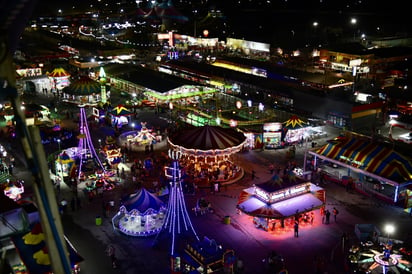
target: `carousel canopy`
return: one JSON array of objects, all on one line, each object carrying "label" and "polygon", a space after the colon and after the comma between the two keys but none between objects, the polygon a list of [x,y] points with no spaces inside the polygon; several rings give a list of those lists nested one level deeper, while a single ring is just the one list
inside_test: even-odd
[{"label": "carousel canopy", "polygon": [[55,69],[47,75],[50,77],[56,78],[61,77],[68,77],[70,76],[70,72],[69,74],[65,69],[61,68],[55,68]]},{"label": "carousel canopy", "polygon": [[293,115],[292,117],[283,123],[283,127],[289,129],[294,129],[303,128],[309,125],[298,117],[299,116]]},{"label": "carousel canopy", "polygon": [[144,188],[140,188],[136,193],[131,194],[123,201],[123,205],[127,210],[129,212],[134,209],[139,211],[139,212],[144,214],[147,210],[152,209],[156,211],[158,211],[163,207],[165,206],[164,202],[161,200],[156,196],[148,191]]},{"label": "carousel canopy", "polygon": [[101,85],[99,82],[95,81],[88,77],[81,77],[76,80],[73,81],[69,86],[64,88],[63,92],[74,95],[89,95],[99,93],[101,92]]},{"label": "carousel canopy", "polygon": [[109,112],[112,115],[117,117],[124,116],[128,116],[133,114],[133,112],[126,108],[122,105],[118,105]]},{"label": "carousel canopy", "polygon": [[246,141],[246,138],[244,134],[231,128],[224,128],[217,126],[211,126],[207,125],[205,126],[187,130],[173,135],[168,138],[169,144],[175,149],[177,149],[187,154],[212,154],[227,154],[236,152],[240,150]]}]

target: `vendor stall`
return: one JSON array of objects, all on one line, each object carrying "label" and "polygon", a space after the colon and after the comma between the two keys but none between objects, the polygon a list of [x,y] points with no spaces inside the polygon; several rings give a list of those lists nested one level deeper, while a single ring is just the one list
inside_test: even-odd
[{"label": "vendor stall", "polygon": [[282,221],[282,226],[289,218],[292,220],[298,219],[306,222],[310,222],[308,213],[324,206],[326,201],[325,190],[322,188],[304,180],[298,177],[292,177],[290,176],[281,178],[276,174],[270,181],[260,184],[258,184],[243,190],[239,196],[237,208],[248,215],[256,217],[255,222],[261,227],[268,231],[269,223],[278,220]]}]

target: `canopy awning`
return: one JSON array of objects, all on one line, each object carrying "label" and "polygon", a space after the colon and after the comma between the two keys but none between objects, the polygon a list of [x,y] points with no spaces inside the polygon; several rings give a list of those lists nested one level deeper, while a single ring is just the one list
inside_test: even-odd
[{"label": "canopy awning", "polygon": [[410,171],[412,170],[412,162],[402,155],[395,151],[390,147],[374,142],[369,139],[355,136],[349,136],[345,137],[341,137],[331,140],[325,145],[313,153],[351,166],[358,169],[374,174],[392,181],[400,183],[407,182],[412,180],[412,175]]},{"label": "canopy awning", "polygon": [[[239,196],[237,207],[243,212],[252,216],[276,219],[280,219],[285,218],[313,210],[322,207],[325,203],[326,199],[325,195],[326,193],[324,189],[313,184],[309,184],[310,187],[310,191],[296,196],[285,196],[285,198],[275,202],[265,202],[262,198],[257,196],[255,186],[243,190]],[[292,189],[293,186],[276,190],[279,192],[284,191],[288,194],[288,189]]]}]

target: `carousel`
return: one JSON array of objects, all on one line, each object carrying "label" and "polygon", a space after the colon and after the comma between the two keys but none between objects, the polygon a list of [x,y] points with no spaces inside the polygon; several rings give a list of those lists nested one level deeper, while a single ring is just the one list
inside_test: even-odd
[{"label": "carousel", "polygon": [[105,141],[105,145],[102,147],[100,152],[104,157],[105,158],[107,163],[111,168],[112,169],[116,169],[119,163],[121,162],[122,158],[121,148],[117,146],[115,138],[112,136],[107,136]]},{"label": "carousel", "polygon": [[141,122],[141,129],[136,131],[129,131],[122,134],[119,138],[121,143],[123,143],[129,147],[132,151],[134,147],[148,146],[162,141],[162,136],[157,134],[151,129],[150,130],[147,126],[147,122]]},{"label": "carousel", "polygon": [[189,178],[193,179],[195,184],[201,187],[209,186],[213,183],[227,184],[235,181],[243,176],[243,170],[235,164],[233,155],[242,150],[246,142],[246,138],[244,134],[231,128],[224,128],[217,126],[212,126],[206,125],[206,126],[185,130],[168,137],[168,143],[172,150],[183,153],[180,162]]},{"label": "carousel", "polygon": [[70,103],[76,104],[93,105],[97,105],[101,100],[101,84],[98,82],[90,78],[85,76],[81,76],[73,81],[70,85],[62,89],[63,95],[63,101]]},{"label": "carousel", "polygon": [[153,235],[157,233],[162,229],[165,219],[166,210],[165,203],[155,195],[151,193],[144,188],[141,188],[136,192],[129,195],[129,196],[122,200],[122,204],[118,212],[112,219],[113,228],[129,236],[141,237],[145,237]]}]

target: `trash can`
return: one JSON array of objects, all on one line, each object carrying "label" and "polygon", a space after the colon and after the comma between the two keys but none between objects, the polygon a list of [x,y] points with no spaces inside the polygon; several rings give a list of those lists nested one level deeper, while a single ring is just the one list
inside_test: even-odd
[{"label": "trash can", "polygon": [[98,227],[99,226],[102,224],[102,218],[100,216],[96,216],[95,223]]},{"label": "trash can", "polygon": [[230,216],[225,216],[224,219],[224,224],[228,224],[226,225],[230,224]]}]

